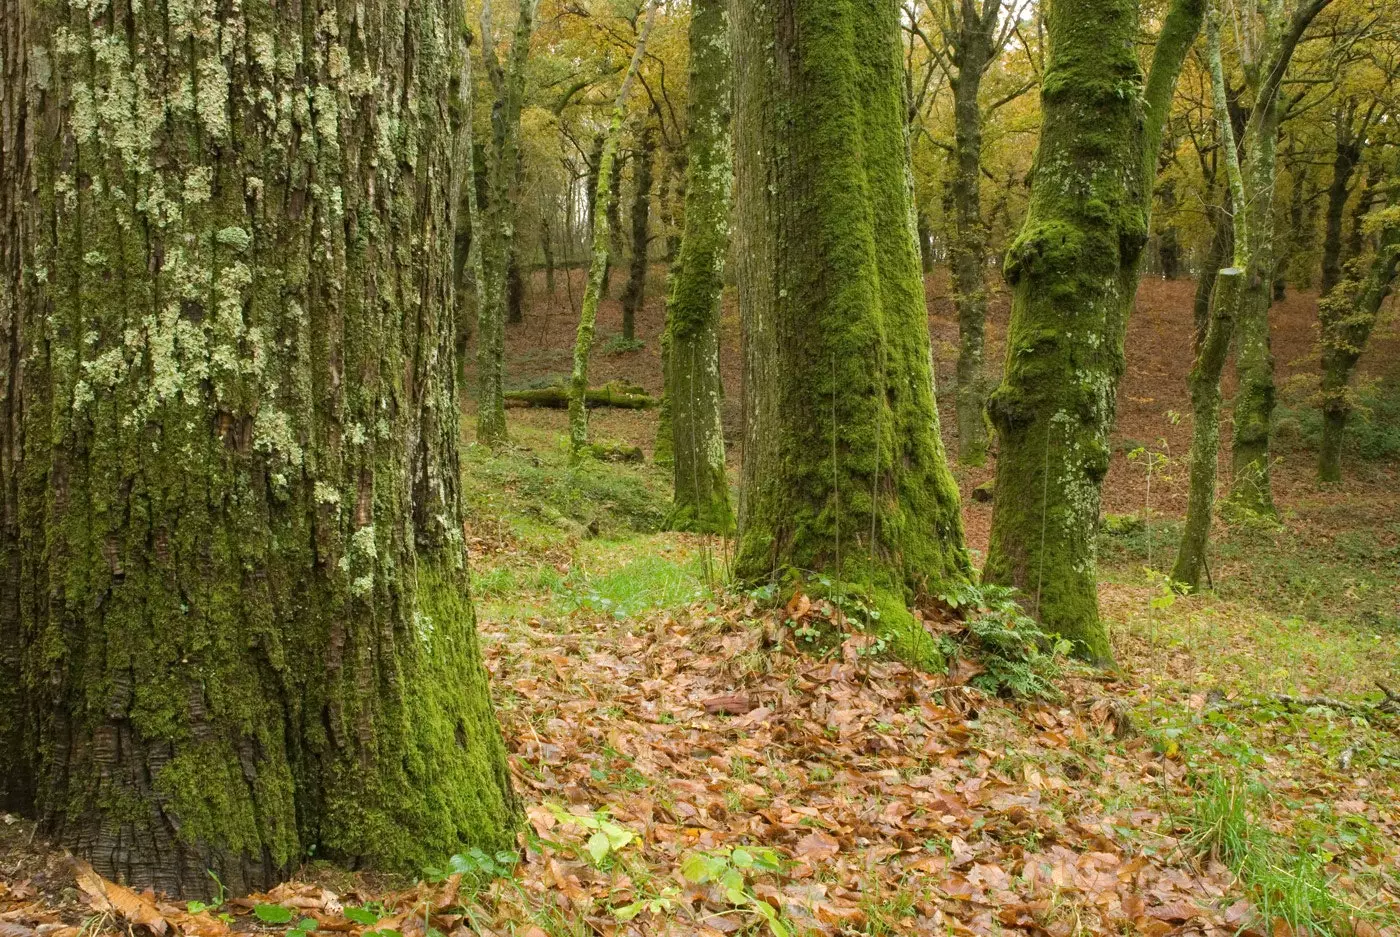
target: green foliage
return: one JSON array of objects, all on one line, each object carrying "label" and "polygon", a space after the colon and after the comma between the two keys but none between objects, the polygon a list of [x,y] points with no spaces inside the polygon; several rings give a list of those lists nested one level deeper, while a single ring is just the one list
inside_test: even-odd
[{"label": "green foliage", "polygon": [[[1343,450],[1365,461],[1382,461],[1400,458],[1400,380],[1366,384],[1348,391],[1354,408],[1347,422],[1343,445]],[[1276,408],[1274,420],[1275,431],[1281,442],[1312,451],[1321,449],[1325,414],[1312,397],[1298,399],[1300,395],[1287,393],[1292,399]]]},{"label": "green foliage", "polygon": [[619,334],[610,337],[600,348],[601,353],[612,356],[639,351],[645,348],[645,341],[635,338],[628,338]]},{"label": "green foliage", "polygon": [[261,922],[267,924],[286,924],[292,922],[293,912],[289,909],[280,905],[263,903],[254,905],[252,910],[255,917]]},{"label": "green foliage", "polygon": [[1033,699],[1058,699],[1061,695],[1053,681],[1061,672],[1062,658],[1072,650],[1068,641],[1056,635],[1047,634],[1024,611],[1015,598],[1015,590],[1006,586],[969,584],[943,596],[944,601],[965,614],[965,629],[961,634],[944,638],[944,652],[950,659],[959,656],[975,658],[986,670],[968,682],[991,695]]},{"label": "green foliage", "polygon": [[557,804],[551,803],[545,805],[560,823],[581,827],[590,834],[583,851],[596,867],[603,868],[608,860],[636,839],[635,833],[608,818],[606,811],[597,811],[591,815],[580,815],[569,812]]},{"label": "green foliage", "polygon": [[644,556],[608,573],[595,576],[582,575],[570,577],[566,584],[570,594],[566,602],[573,607],[611,614],[618,618],[630,617],[655,608],[683,607],[704,598],[707,592],[701,573],[698,559],[689,563],[681,563],[663,556]]},{"label": "green foliage", "polygon": [[715,884],[721,888],[727,901],[737,909],[747,912],[763,923],[773,937],[787,937],[791,932],[790,926],[782,921],[780,914],[772,905],[756,896],[752,889],[752,880],[763,874],[781,872],[782,860],[774,849],[763,847],[725,846],[714,850],[692,852],[683,861],[679,869],[682,878],[696,885]]}]

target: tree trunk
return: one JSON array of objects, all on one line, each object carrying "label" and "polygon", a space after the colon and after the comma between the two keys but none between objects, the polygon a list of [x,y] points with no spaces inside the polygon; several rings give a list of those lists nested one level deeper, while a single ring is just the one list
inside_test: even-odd
[{"label": "tree trunk", "polygon": [[693,0],[689,39],[690,58],[687,115],[687,178],[682,241],[668,301],[666,363],[675,498],[667,525],[675,529],[725,534],[732,528],[721,417],[722,391],[719,368],[719,327],[724,266],[728,249],[729,199],[732,172],[729,157],[730,52],[725,0]]},{"label": "tree trunk", "polygon": [[1351,375],[1376,323],[1380,308],[1392,289],[1400,262],[1400,210],[1393,206],[1385,210],[1390,214],[1381,230],[1378,247],[1367,271],[1356,270],[1356,278],[1345,278],[1318,304],[1322,331],[1322,386],[1324,429],[1318,465],[1319,481],[1341,482],[1341,450],[1345,426],[1351,410],[1348,388]]},{"label": "tree trunk", "polygon": [[502,67],[494,53],[489,0],[482,4],[483,60],[495,91],[491,120],[492,136],[487,165],[488,198],[482,212],[481,272],[483,277],[478,314],[478,399],[477,440],[493,448],[507,441],[503,396],[504,384],[504,324],[522,320],[523,285],[515,265],[515,217],[521,189],[520,118],[524,98],[525,74],[537,0],[520,0],[508,62]]},{"label": "tree trunk", "polygon": [[1213,294],[1219,279],[1217,275],[1233,252],[1232,209],[1228,187],[1221,191],[1222,203],[1210,202],[1207,206],[1207,218],[1211,222],[1212,234],[1198,279],[1193,304],[1194,341],[1193,352],[1199,353],[1209,325]]},{"label": "tree trunk", "polygon": [[450,123],[457,11],[443,0],[398,0],[368,17],[350,7],[324,14],[311,34],[301,8],[262,0],[197,10],[161,0],[90,8],[25,0],[1,0],[4,278],[0,286],[1,460],[0,639],[7,679],[0,709],[5,794],[39,817],[41,830],[112,878],[185,896],[211,892],[210,869],[234,892],[267,886],[310,856],[406,871],[470,847],[512,848],[518,813],[488,692],[465,575],[455,401],[452,255],[461,164]]},{"label": "tree trunk", "polygon": [[1048,18],[1049,59],[1042,94],[1042,128],[1025,225],[1007,254],[1005,275],[1013,293],[1005,379],[988,403],[999,441],[994,514],[984,580],[1018,586],[1046,628],[1074,642],[1077,654],[1096,662],[1109,662],[1112,653],[1097,608],[1096,547],[1102,482],[1110,461],[1109,439],[1124,362],[1123,342],[1150,225],[1151,192],[1163,127],[1181,64],[1200,27],[1203,0],[1176,0],[1165,20],[1145,86],[1134,45],[1141,26],[1138,0],[1059,0]]},{"label": "tree trunk", "polygon": [[910,602],[957,587],[971,577],[956,489],[940,440],[906,139],[897,4],[856,0],[798,0],[780,5],[758,0],[738,0],[731,9],[736,66],[737,218],[740,302],[745,328],[745,461],[736,575],[750,582],[801,576],[800,588],[854,598],[880,614],[871,624],[898,655],[926,667],[942,662],[936,645],[908,610]]},{"label": "tree trunk", "polygon": [[518,250],[513,246],[507,269],[507,304],[506,323],[511,324],[519,324],[524,321],[523,312],[526,290],[526,280],[519,261]]},{"label": "tree trunk", "polygon": [[[989,434],[985,409],[988,390],[984,357],[987,292],[985,279],[987,234],[982,218],[980,196],[982,117],[978,99],[982,77],[991,57],[997,16],[981,17],[973,0],[963,0],[956,41],[957,72],[953,82],[955,123],[952,192],[954,228],[950,254],[954,296],[959,326],[956,399],[959,462],[978,467],[986,462]],[[996,4],[987,9],[1000,10]]]},{"label": "tree trunk", "polygon": [[652,174],[656,145],[655,127],[648,123],[641,131],[638,148],[635,152],[634,180],[635,190],[631,214],[631,235],[632,247],[628,279],[621,298],[622,310],[622,337],[627,340],[635,340],[635,316],[644,299],[648,265]]},{"label": "tree trunk", "polygon": [[1230,213],[1233,265],[1218,271],[1213,304],[1198,345],[1189,383],[1193,412],[1193,430],[1187,517],[1170,579],[1196,592],[1206,562],[1206,553],[1214,508],[1219,456],[1221,390],[1220,383],[1248,277],[1255,272],[1249,252],[1252,225],[1272,221],[1256,217],[1245,190],[1230,114],[1222,60],[1219,21],[1213,17],[1207,26],[1207,57],[1214,110],[1220,130],[1220,148],[1226,172],[1228,204],[1239,207]]},{"label": "tree trunk", "polygon": [[591,261],[576,336],[570,385],[569,411],[571,460],[577,462],[587,455],[587,432],[588,420],[586,404],[589,365],[596,325],[596,317],[607,275],[612,228],[606,211],[601,217],[596,210],[598,205],[612,205],[616,201],[611,189],[619,177],[615,170],[618,141],[622,128],[629,92],[643,56],[647,39],[654,23],[657,0],[648,0],[646,16],[631,62],[614,105],[609,126],[603,137],[599,155],[593,217]]},{"label": "tree trunk", "polygon": [[541,246],[545,268],[546,290],[551,297],[556,296],[555,261],[553,250],[552,228],[547,217],[542,221],[541,234]]}]

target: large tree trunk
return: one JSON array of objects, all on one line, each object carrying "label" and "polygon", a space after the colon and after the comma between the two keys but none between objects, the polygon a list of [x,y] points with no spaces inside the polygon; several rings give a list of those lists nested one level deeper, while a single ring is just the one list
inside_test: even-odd
[{"label": "large tree trunk", "polygon": [[1346,206],[1351,194],[1351,182],[1361,157],[1361,141],[1352,137],[1350,123],[1354,101],[1347,101],[1335,115],[1336,131],[1336,144],[1324,218],[1324,232],[1322,250],[1320,291],[1325,297],[1342,278],[1343,225]]},{"label": "large tree trunk", "polygon": [[0,698],[4,793],[40,818],[41,829],[110,877],[189,896],[211,891],[210,869],[233,891],[266,886],[310,855],[406,870],[470,846],[510,848],[517,815],[466,589],[457,450],[452,261],[459,164],[449,121],[458,14],[443,0],[408,0],[306,20],[300,7],[259,0],[230,5],[77,6],[28,0],[1,0],[4,277],[0,284],[1,456],[0,635],[6,692]]},{"label": "large tree trunk", "polygon": [[648,124],[641,130],[638,148],[635,152],[634,180],[635,190],[631,214],[631,236],[632,246],[629,268],[629,276],[621,298],[622,312],[622,338],[629,340],[635,339],[635,314],[644,301],[649,251],[652,174],[656,145],[656,132],[653,125]]},{"label": "large tree trunk", "polygon": [[683,231],[678,261],[671,284],[667,312],[668,340],[664,349],[673,462],[674,498],[668,524],[676,529],[721,533],[731,530],[732,521],[725,470],[725,450],[721,420],[722,391],[719,368],[719,328],[724,266],[728,247],[729,197],[732,176],[729,155],[730,52],[725,0],[693,0],[689,39],[690,58],[687,115],[687,176]]},{"label": "large tree trunk", "polygon": [[[1319,304],[1322,333],[1322,387],[1324,426],[1318,465],[1319,481],[1341,482],[1341,450],[1345,427],[1351,411],[1348,387],[1351,376],[1375,325],[1381,305],[1390,294],[1400,265],[1400,219],[1392,215],[1382,228],[1377,249],[1367,269],[1355,269],[1354,276],[1343,279]],[[1397,208],[1391,207],[1387,211],[1396,214]]]},{"label": "large tree trunk", "polygon": [[745,332],[745,418],[744,485],[735,573],[749,581],[818,573],[802,587],[821,591],[820,577],[835,582],[830,591],[860,598],[881,613],[876,628],[900,655],[927,666],[939,663],[938,649],[907,608],[911,601],[956,587],[970,576],[956,489],[939,436],[905,129],[897,6],[894,0],[795,0],[786,4],[738,0],[731,10],[737,76],[736,125],[739,285]]},{"label": "large tree trunk", "polygon": [[1101,663],[1112,658],[1097,606],[1096,548],[1102,480],[1108,469],[1117,387],[1124,368],[1124,337],[1150,224],[1151,194],[1162,130],[1182,61],[1200,27],[1203,0],[1177,0],[1166,18],[1145,87],[1134,44],[1141,28],[1138,0],[1058,0],[1048,17],[1049,59],[1042,92],[1042,128],[1026,222],[1007,255],[1005,274],[1013,293],[1005,379],[988,403],[999,441],[994,514],[984,579],[1019,587],[1046,628],[1074,642],[1078,654]]},{"label": "large tree trunk", "polygon": [[988,3],[984,17],[973,0],[962,0],[955,41],[957,69],[953,82],[955,127],[954,138],[954,170],[951,188],[955,222],[950,254],[954,295],[959,327],[956,399],[959,461],[966,465],[980,466],[986,462],[989,434],[985,407],[988,390],[984,357],[987,302],[986,274],[986,230],[982,217],[980,197],[982,115],[979,103],[980,82],[991,57],[1000,4]]}]

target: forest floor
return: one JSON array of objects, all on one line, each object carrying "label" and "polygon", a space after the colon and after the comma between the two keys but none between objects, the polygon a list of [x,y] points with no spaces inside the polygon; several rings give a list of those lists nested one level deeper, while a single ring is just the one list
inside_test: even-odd
[{"label": "forest floor", "polygon": [[[1357,426],[1342,486],[1320,486],[1311,479],[1317,413],[1309,406],[1315,296],[1294,293],[1274,310],[1281,393],[1277,524],[1223,523],[1212,556],[1213,593],[1182,599],[1163,586],[1184,508],[1191,283],[1145,282],[1132,326],[1101,548],[1102,603],[1119,667],[1107,673],[1042,660],[1055,688],[1045,699],[995,699],[969,685],[979,666],[957,657],[950,676],[925,675],[872,655],[859,635],[820,655],[802,649],[803,621],[822,610],[731,590],[724,541],[660,532],[670,482],[653,464],[567,466],[563,412],[510,410],[512,448],[496,455],[468,445],[464,464],[477,609],[496,701],[528,822],[519,856],[466,855],[418,880],[367,878],[312,864],[275,893],[195,911],[93,882],[35,842],[26,821],[0,822],[0,937],[66,937],[136,926],[213,937],[232,931],[320,930],[401,937],[452,935],[998,934],[1400,934],[1400,720],[1377,685],[1400,686],[1400,394],[1394,329],[1381,336],[1366,360],[1368,414]],[[567,370],[572,324],[562,283],[556,301],[537,300],[507,338],[514,385],[550,383]],[[643,348],[597,355],[597,382],[624,376],[659,391],[659,302],[652,300],[638,320]],[[655,413],[595,410],[593,437],[651,447]],[[950,385],[956,326],[936,277],[929,291],[940,386]],[[984,548],[991,506],[964,500],[972,546]],[[732,428],[736,352],[730,344],[724,356]],[[601,347],[617,329],[615,302],[603,306]],[[964,496],[991,473],[958,470]],[[1004,334],[1005,302],[994,306],[993,344]]]}]

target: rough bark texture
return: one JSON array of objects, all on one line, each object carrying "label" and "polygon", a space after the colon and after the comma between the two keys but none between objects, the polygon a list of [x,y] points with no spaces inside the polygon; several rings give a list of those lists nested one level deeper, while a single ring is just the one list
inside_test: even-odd
[{"label": "rough bark texture", "polygon": [[634,154],[633,176],[635,187],[631,213],[631,250],[628,278],[621,297],[622,313],[622,338],[629,340],[635,339],[635,316],[644,299],[649,254],[651,191],[656,145],[656,131],[654,125],[648,124],[641,131],[638,147]]},{"label": "rough bark texture", "polygon": [[1004,272],[1013,294],[1005,379],[988,403],[999,441],[994,512],[985,580],[1018,586],[1047,629],[1074,641],[1078,654],[1100,663],[1111,659],[1109,644],[1097,607],[1096,551],[1101,485],[1110,460],[1108,441],[1124,359],[1123,341],[1149,229],[1152,185],[1164,121],[1181,64],[1198,31],[1203,11],[1202,0],[1177,0],[1166,17],[1145,85],[1134,46],[1141,27],[1138,0],[1058,0],[1048,13],[1049,60],[1042,89],[1042,126],[1026,223],[1008,253]]},{"label": "rough bark texture", "polygon": [[986,460],[990,434],[985,409],[988,390],[984,357],[987,304],[986,269],[987,230],[982,217],[980,195],[982,120],[979,96],[982,77],[991,62],[1001,4],[998,0],[985,0],[979,10],[977,0],[961,0],[955,33],[950,37],[956,73],[952,80],[955,127],[951,191],[954,208],[954,230],[950,248],[952,282],[959,327],[959,352],[957,364],[956,408],[958,427],[958,458],[964,465],[983,465]]},{"label": "rough bark texture", "polygon": [[901,656],[931,667],[941,662],[935,645],[908,610],[909,602],[963,583],[970,575],[955,485],[940,441],[906,140],[897,5],[893,0],[736,0],[730,11],[736,66],[737,243],[740,298],[745,330],[744,477],[736,574],[749,581],[817,573],[880,612],[876,628]]},{"label": "rough bark texture", "polygon": [[612,227],[607,211],[600,215],[597,206],[615,204],[615,195],[612,190],[619,177],[615,169],[618,144],[626,111],[626,104],[630,89],[645,50],[645,45],[654,21],[657,0],[649,0],[646,19],[613,109],[608,129],[603,136],[597,160],[597,185],[594,195],[592,218],[592,243],[590,266],[577,329],[569,391],[570,451],[572,460],[577,461],[587,456],[587,434],[588,420],[586,403],[589,365],[595,332],[597,315],[608,273]]},{"label": "rough bark texture", "polygon": [[495,94],[491,119],[492,137],[487,153],[487,200],[480,213],[482,222],[473,229],[480,231],[481,251],[477,338],[478,397],[477,440],[487,446],[499,446],[508,439],[503,400],[504,378],[504,327],[513,306],[518,321],[524,286],[517,269],[512,283],[515,235],[515,210],[520,191],[520,117],[524,98],[525,74],[537,0],[520,0],[510,51],[504,66],[496,58],[492,44],[491,3],[483,3],[482,24],[483,59]]},{"label": "rough bark texture", "polygon": [[719,367],[719,325],[724,266],[728,249],[729,201],[732,174],[729,153],[731,61],[725,0],[693,0],[689,39],[690,54],[687,117],[687,176],[682,241],[667,306],[666,370],[674,485],[673,507],[668,522],[675,529],[719,533],[731,530],[732,520],[725,469],[725,449],[721,421],[722,390]]},{"label": "rough bark texture", "polygon": [[1352,262],[1352,275],[1342,280],[1318,305],[1322,331],[1322,392],[1324,421],[1323,436],[1318,465],[1319,480],[1329,482],[1341,482],[1341,450],[1345,426],[1352,407],[1348,387],[1351,375],[1376,323],[1381,305],[1390,294],[1400,265],[1400,209],[1393,206],[1384,210],[1379,220],[1380,236],[1376,252],[1367,265],[1361,257]]},{"label": "rough bark texture", "polygon": [[187,895],[211,890],[210,868],[234,891],[267,885],[308,855],[406,869],[465,847],[509,848],[517,815],[466,588],[460,511],[452,315],[456,179],[451,114],[459,29],[452,6],[439,0],[380,0],[308,18],[299,7],[262,0],[226,5],[148,1],[140,6],[2,0],[5,276],[0,281],[0,462],[4,467],[0,647],[19,678],[0,699],[4,785],[55,838],[110,877]]}]

